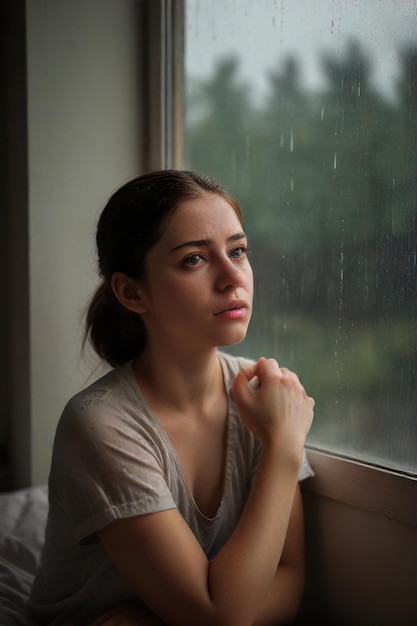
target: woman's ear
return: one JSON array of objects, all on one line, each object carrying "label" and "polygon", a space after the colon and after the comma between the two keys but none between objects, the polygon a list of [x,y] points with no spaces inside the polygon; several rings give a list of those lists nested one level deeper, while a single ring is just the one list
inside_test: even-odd
[{"label": "woman's ear", "polygon": [[139,314],[146,311],[146,305],[144,300],[141,295],[141,290],[138,281],[121,272],[114,272],[111,278],[111,287],[116,297],[122,305],[131,311]]}]

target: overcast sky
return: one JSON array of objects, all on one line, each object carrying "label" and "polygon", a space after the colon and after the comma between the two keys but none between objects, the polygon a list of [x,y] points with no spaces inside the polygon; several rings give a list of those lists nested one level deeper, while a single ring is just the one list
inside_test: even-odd
[{"label": "overcast sky", "polygon": [[372,65],[372,75],[378,88],[389,96],[393,93],[395,80],[398,73],[398,49],[404,45],[412,43],[417,47],[417,0],[186,0],[187,19],[186,24],[186,68],[188,76],[195,78],[203,78],[211,74],[216,61],[226,55],[237,54],[241,60],[241,76],[255,85],[260,97],[265,91],[267,71],[279,67],[281,62],[289,55],[298,56],[301,64],[303,84],[313,87],[319,85],[321,76],[320,55],[328,52],[336,57],[345,55],[347,41],[355,37],[370,57]]}]

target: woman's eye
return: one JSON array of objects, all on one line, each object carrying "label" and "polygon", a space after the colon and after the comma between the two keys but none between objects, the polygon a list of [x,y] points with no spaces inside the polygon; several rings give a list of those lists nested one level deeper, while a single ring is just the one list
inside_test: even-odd
[{"label": "woman's eye", "polygon": [[194,254],[184,259],[184,262],[186,265],[193,266],[199,265],[198,264],[202,258],[201,255],[197,254]]},{"label": "woman's eye", "polygon": [[234,258],[239,258],[247,253],[247,248],[244,246],[239,246],[239,247],[233,250],[231,256]]}]

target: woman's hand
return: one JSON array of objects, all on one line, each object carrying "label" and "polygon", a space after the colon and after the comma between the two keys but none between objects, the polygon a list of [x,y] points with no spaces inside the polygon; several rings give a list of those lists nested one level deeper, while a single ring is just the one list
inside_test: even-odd
[{"label": "woman's hand", "polygon": [[[277,362],[273,359],[262,358],[251,366],[241,369],[234,382],[233,389],[234,395],[243,421],[253,434],[260,439],[265,446],[278,444],[280,448],[295,453],[300,457],[309,430],[313,419],[314,399],[308,396],[297,375],[286,368],[280,368]],[[253,385],[254,376],[256,381]]]}]

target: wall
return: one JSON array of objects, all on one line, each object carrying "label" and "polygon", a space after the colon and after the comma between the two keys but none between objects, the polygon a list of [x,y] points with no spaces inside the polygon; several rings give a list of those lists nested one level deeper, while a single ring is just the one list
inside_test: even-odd
[{"label": "wall", "polygon": [[87,381],[90,367],[81,357],[82,315],[86,302],[96,283],[93,236],[96,216],[113,190],[141,169],[141,101],[139,87],[141,76],[140,40],[140,3],[134,0],[31,0],[26,5],[27,43],[28,175],[30,336],[31,480],[33,484],[44,482],[48,475],[52,443],[57,420],[67,399]]}]

